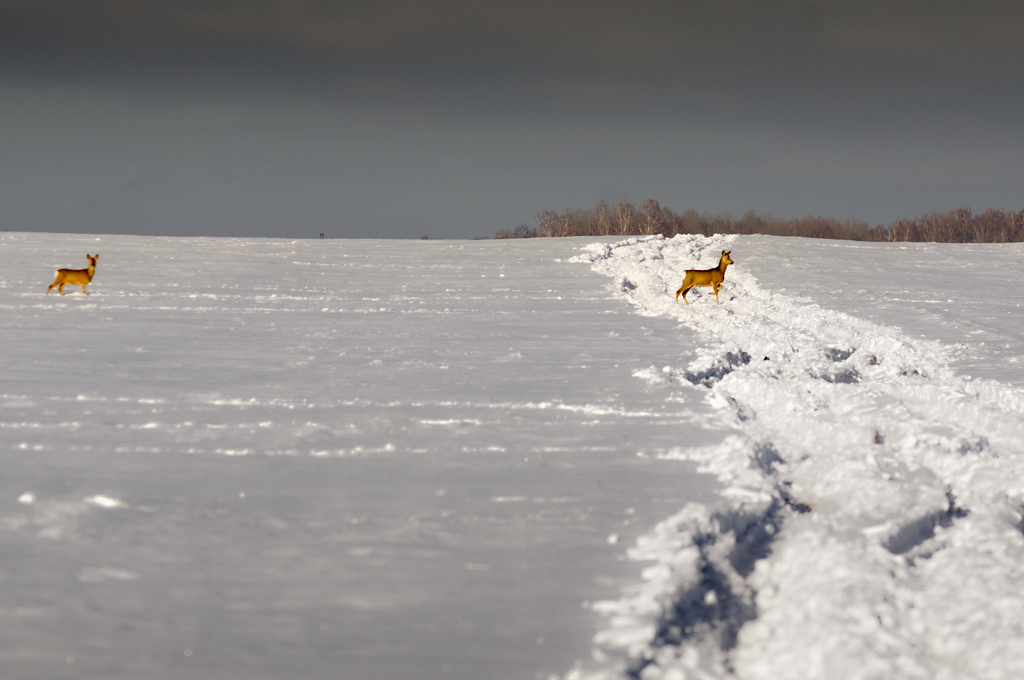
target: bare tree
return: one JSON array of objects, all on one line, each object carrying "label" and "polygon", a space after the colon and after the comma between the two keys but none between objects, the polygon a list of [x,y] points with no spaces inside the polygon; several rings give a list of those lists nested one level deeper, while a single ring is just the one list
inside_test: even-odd
[{"label": "bare tree", "polygon": [[641,234],[650,235],[662,233],[664,225],[664,215],[662,210],[658,201],[651,199],[645,199],[642,205],[642,210],[639,220],[639,230]]},{"label": "bare tree", "polygon": [[988,209],[976,216],[969,207],[956,207],[944,213],[931,212],[914,219],[898,219],[888,226],[880,224],[871,229],[868,223],[809,215],[796,219],[777,218],[770,213],[759,214],[751,210],[736,219],[726,212],[715,214],[688,209],[680,215],[662,206],[655,199],[646,199],[639,210],[627,201],[621,201],[611,210],[604,201],[598,201],[593,209],[568,209],[560,213],[548,210],[537,215],[538,230],[521,223],[513,230],[501,230],[495,234],[496,238],[516,238],[597,235],[650,235],[661,234],[668,237],[681,233],[711,235],[718,233],[760,234],[820,238],[894,242],[911,241],[962,242],[1024,242],[1024,211],[1010,212],[1003,209]]},{"label": "bare tree", "polygon": [[619,235],[629,235],[634,233],[634,224],[636,212],[635,207],[624,200],[618,203],[616,207],[616,233]]}]

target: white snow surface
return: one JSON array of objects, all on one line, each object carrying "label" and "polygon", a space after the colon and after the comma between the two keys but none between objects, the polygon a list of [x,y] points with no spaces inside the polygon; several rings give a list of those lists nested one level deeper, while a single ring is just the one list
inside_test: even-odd
[{"label": "white snow surface", "polygon": [[[1020,245],[855,244],[797,239],[681,236],[668,240],[656,236],[588,246],[578,259],[612,278],[612,286],[644,315],[677,319],[705,347],[686,369],[638,372],[647,381],[701,383],[722,424],[736,429],[717,446],[679,446],[661,456],[696,462],[724,484],[725,505],[690,504],[639,539],[630,556],[655,562],[645,570],[643,583],[596,607],[611,618],[594,642],[601,668],[574,670],[570,677],[619,678],[624,668],[642,680],[697,678],[1024,678],[1024,523],[1024,396],[1019,373],[1022,281]],[[686,306],[673,300],[682,269],[714,267],[723,249],[733,252],[720,305],[705,291]]]},{"label": "white snow surface", "polygon": [[[698,387],[651,387],[632,373],[654,362],[683,366],[698,340],[679,337],[674,320],[641,318],[588,267],[563,261],[579,252],[581,241],[550,239],[509,242],[220,239],[2,233],[0,279],[0,546],[0,678],[264,678],[532,680],[564,673],[588,654],[600,616],[588,607],[639,579],[639,565],[622,557],[638,535],[691,500],[714,502],[715,479],[664,455],[683,440],[712,445],[724,437]],[[56,267],[81,267],[97,251],[101,254],[89,294],[43,295]]]},{"label": "white snow surface", "polygon": [[[690,678],[1024,678],[1024,513],[1024,352],[1020,245],[870,244],[751,236],[450,242],[168,238],[3,233],[0,279],[0,545],[6,558],[0,568],[0,676],[25,678],[535,678],[679,680]],[[705,288],[691,291],[689,307],[673,299],[683,269],[714,267],[722,250],[733,251],[719,305]],[[89,294],[42,295],[55,267],[84,267],[84,253],[102,253]]]}]

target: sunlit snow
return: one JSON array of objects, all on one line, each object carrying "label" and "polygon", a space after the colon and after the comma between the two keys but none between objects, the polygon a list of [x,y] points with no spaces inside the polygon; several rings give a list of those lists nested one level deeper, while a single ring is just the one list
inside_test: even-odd
[{"label": "sunlit snow", "polygon": [[[943,678],[1023,676],[1024,424],[1021,245],[857,244],[767,237],[572,239],[476,242],[207,239],[3,233],[0,237],[0,347],[0,543],[3,547],[0,674],[5,677],[402,678],[805,678]],[[733,251],[719,305],[705,288],[692,291],[688,307],[673,299],[683,269],[714,266],[722,249]],[[84,267],[86,252],[103,254],[88,294],[43,295],[56,267]]]},{"label": "sunlit snow", "polygon": [[[709,446],[722,438],[698,389],[673,390],[673,400],[631,376],[639,364],[686,362],[698,340],[679,338],[673,320],[637,318],[589,267],[560,262],[580,252],[578,241],[467,242],[201,239],[2,234],[0,414],[0,539],[4,552],[0,629],[10,654],[0,657],[2,677],[447,678],[528,678],[564,673],[589,652],[599,617],[587,603],[613,597],[637,577],[637,566],[621,558],[640,533],[691,500],[713,501],[718,482],[689,465],[658,458],[686,437]],[[102,254],[89,294],[43,295],[56,267],[83,267],[85,252]]]},{"label": "sunlit snow", "polygon": [[[642,680],[735,676],[743,679],[1024,677],[1024,575],[1019,566],[1024,558],[1024,397],[1019,374],[1022,278],[1019,245],[956,246],[834,243],[798,239],[678,237],[672,240],[645,238],[588,246],[577,259],[603,271],[642,314],[678,319],[706,343],[686,370],[637,374],[652,383],[677,381],[706,385],[707,399],[738,432],[712,447],[682,444],[663,457],[697,462],[725,484],[723,505],[692,503],[641,538],[631,556],[656,563],[644,571],[645,584],[615,601],[596,604],[611,620],[596,639],[598,656],[621,660],[591,677],[616,677],[622,665]],[[682,268],[713,262],[723,248],[734,252],[726,303],[717,306],[707,295],[681,308],[670,297]],[[970,342],[976,336],[1003,342],[996,348]],[[806,297],[781,294],[783,287]]]}]

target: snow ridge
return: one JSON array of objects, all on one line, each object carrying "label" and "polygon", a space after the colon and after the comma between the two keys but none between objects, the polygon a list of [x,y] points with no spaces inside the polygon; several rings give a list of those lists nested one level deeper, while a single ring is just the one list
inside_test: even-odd
[{"label": "snow ridge", "polygon": [[[643,680],[735,677],[747,679],[1024,677],[1024,569],[1024,391],[1000,383],[957,376],[947,365],[950,348],[762,288],[744,268],[741,237],[656,236],[588,246],[576,259],[613,278],[612,287],[645,314],[678,318],[685,332],[700,333],[706,349],[686,368],[640,369],[634,375],[655,385],[690,384],[706,389],[722,420],[737,431],[716,447],[676,447],[664,457],[695,461],[726,484],[725,506],[713,508],[691,503],[640,539],[629,557],[655,562],[643,572],[644,582],[615,601],[593,605],[610,619],[595,639],[596,670],[573,670],[569,678],[635,677]],[[673,297],[684,268],[711,268],[729,248],[736,263],[728,270],[720,304],[699,288],[687,307]]]}]

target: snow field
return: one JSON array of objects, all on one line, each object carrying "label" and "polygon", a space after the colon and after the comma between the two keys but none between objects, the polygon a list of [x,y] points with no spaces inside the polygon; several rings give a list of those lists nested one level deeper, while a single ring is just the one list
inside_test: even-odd
[{"label": "snow field", "polygon": [[[632,375],[639,365],[683,362],[698,342],[679,339],[674,320],[637,318],[589,267],[561,262],[579,251],[580,240],[542,239],[515,242],[375,241],[173,238],[0,233],[0,342],[5,360],[0,366],[0,597],[0,677],[48,680],[58,678],[336,679],[536,680],[564,672],[589,653],[598,616],[589,607],[637,579],[638,565],[621,557],[638,535],[691,500],[713,501],[717,482],[686,464],[658,457],[685,440],[710,446],[723,438],[697,388],[652,389]],[[43,295],[56,266],[76,267],[97,250],[102,256],[88,294]]]},{"label": "snow field", "polygon": [[1024,244],[869,243],[812,239],[751,236],[742,239],[746,271],[755,272],[762,287],[883,325],[901,327],[907,335],[935,340],[947,345],[949,364],[959,373],[1019,385],[1024,384],[1024,336],[1019,331],[1024,301],[1024,275],[1019,264],[1024,258]]},{"label": "snow field", "polygon": [[[545,678],[590,652],[594,611],[605,617],[589,662],[578,662],[568,678],[1023,678],[1021,644],[1024,412],[1018,247],[863,244],[760,237],[482,242],[299,241],[3,234],[0,420],[0,543],[3,550],[0,628],[12,653],[0,656],[0,672],[11,677],[337,677],[340,667],[352,678]],[[734,253],[718,306],[705,288],[690,292],[691,307],[673,300],[683,269],[714,267],[723,248]],[[54,266],[79,267],[96,250],[103,254],[89,295],[43,296]]]},{"label": "snow field", "polygon": [[[640,539],[630,556],[656,562],[644,572],[645,584],[600,607],[611,619],[596,639],[595,655],[608,664],[589,677],[616,677],[621,666],[642,680],[696,678],[1004,678],[1024,676],[1024,622],[1022,506],[1024,495],[1024,391],[1012,386],[956,374],[950,362],[970,349],[907,336],[897,328],[867,321],[762,287],[744,262],[744,237],[678,237],[670,240],[654,237],[591,245],[577,259],[612,278],[614,288],[644,315],[674,318],[703,341],[704,351],[685,369],[637,371],[641,380],[701,384],[722,421],[739,432],[716,446],[682,446],[661,455],[696,462],[726,485],[726,506],[691,504]],[[722,250],[733,250],[720,305],[702,288],[689,307],[673,302],[683,268],[713,268]],[[899,266],[899,252],[875,252],[881,268]]]}]

